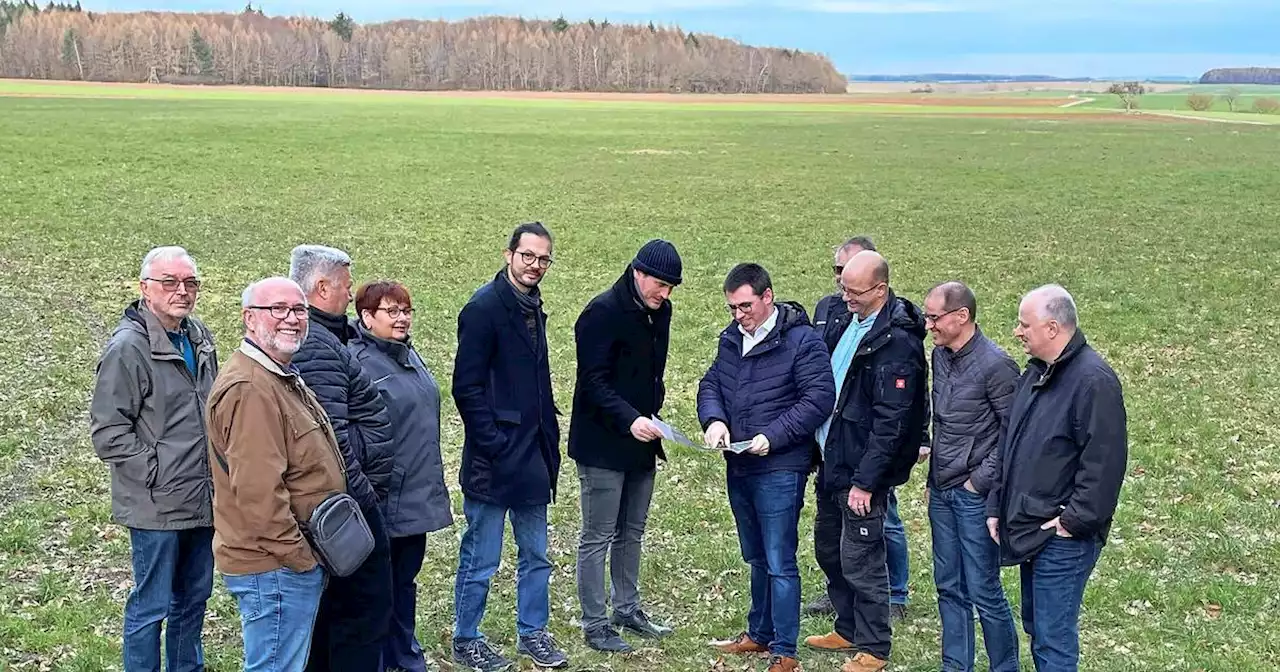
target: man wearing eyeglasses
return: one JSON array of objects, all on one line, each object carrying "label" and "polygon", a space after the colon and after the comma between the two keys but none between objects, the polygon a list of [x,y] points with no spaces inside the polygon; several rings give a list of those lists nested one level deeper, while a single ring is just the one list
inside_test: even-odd
[{"label": "man wearing eyeglasses", "polygon": [[747,629],[732,640],[715,645],[724,653],[770,653],[769,672],[792,672],[799,667],[796,649],[800,626],[801,586],[796,560],[799,515],[803,506],[805,484],[817,456],[814,434],[835,405],[835,388],[827,352],[800,303],[775,303],[770,277],[763,267],[751,263],[738,265],[728,274],[723,287],[728,309],[734,320],[720,335],[716,358],[699,384],[697,409],[707,445],[726,447],[733,442],[751,442],[745,453],[725,452],[727,492],[736,523],[742,556],[751,567],[751,607],[747,617]]},{"label": "man wearing eyeglasses", "polygon": [[213,578],[213,517],[203,412],[218,369],[214,338],[202,322],[193,316],[201,284],[194,261],[182,247],[158,247],[143,258],[139,286],[142,297],[129,305],[98,361],[90,412],[92,441],[97,455],[110,466],[113,520],[129,529],[134,585],[125,604],[122,663],[126,672],[161,670],[161,629],[167,620],[165,654],[169,671],[184,672],[203,669],[202,627]]},{"label": "man wearing eyeglasses", "polygon": [[376,542],[373,550],[360,567],[347,577],[331,577],[321,603],[307,672],[380,672],[380,655],[390,628],[393,603],[390,544],[381,507],[387,502],[393,463],[393,432],[388,411],[377,388],[347,346],[357,333],[345,314],[352,300],[351,258],[343,250],[319,245],[298,245],[290,254],[290,276],[306,293],[310,327],[305,341],[292,360],[304,381],[315,394],[331,420],[346,466],[349,493],[359,504]]},{"label": "man wearing eyeglasses", "polygon": [[841,567],[851,605],[837,605],[837,613],[853,613],[851,638],[834,632],[825,639],[841,638],[849,645],[840,648],[856,654],[842,667],[843,672],[877,672],[886,666],[892,644],[888,571],[886,566],[885,521],[890,489],[907,481],[924,442],[928,412],[927,377],[923,342],[925,334],[924,320],[916,306],[891,291],[889,265],[877,251],[863,251],[850,258],[841,275],[842,295],[854,319],[841,333],[831,354],[830,367],[840,389],[838,400],[816,435],[823,452],[824,489],[840,508],[843,520],[840,547]]},{"label": "man wearing eyeglasses", "polygon": [[547,506],[554,498],[560,463],[558,412],[552,393],[546,325],[539,285],[553,261],[551,234],[542,223],[530,222],[515,227],[504,253],[506,264],[491,281],[477,290],[460,312],[452,393],[465,430],[460,481],[467,524],[461,542],[455,585],[453,652],[454,662],[467,669],[490,671],[510,669],[513,663],[490,645],[478,628],[483,617],[491,579],[501,560],[505,518],[510,518],[519,557],[516,591],[517,653],[531,658],[538,667],[566,667],[569,661],[546,629],[550,614]]},{"label": "man wearing eyeglasses", "polygon": [[[834,628],[829,635],[806,638],[806,645],[819,650],[838,651],[847,650],[854,626],[847,586],[843,579],[840,558],[840,541],[842,526],[841,507],[822,490],[824,478],[821,468],[815,481],[816,509],[814,528],[815,555],[827,579],[827,588],[821,597],[805,607],[806,615],[835,615]],[[862,251],[877,251],[870,237],[854,236],[836,249],[833,270],[837,293],[821,298],[814,310],[815,325],[830,351],[834,350],[854,317],[842,295],[841,276],[845,266],[853,256]],[[905,528],[899,515],[895,490],[890,489],[885,519],[885,537],[890,588],[891,618],[896,621],[905,618],[908,597],[909,557]],[[923,445],[920,449],[920,460],[927,459],[929,448]],[[845,607],[845,614],[837,611],[836,604]]]},{"label": "man wearing eyeglasses", "polygon": [[214,461],[214,556],[228,591],[236,598],[241,617],[245,672],[298,672],[307,663],[326,576],[297,522],[309,520],[315,508],[330,495],[347,490],[339,447],[331,423],[314,394],[304,383],[292,362],[308,335],[310,319],[302,289],[289,278],[269,278],[251,284],[241,295],[244,339],[213,386],[208,402],[209,458]]},{"label": "man wearing eyeglasses", "polygon": [[932,368],[933,452],[926,487],[932,538],[934,572],[942,629],[942,668],[948,670],[973,670],[975,656],[974,613],[975,606],[981,623],[991,672],[1016,672],[1019,668],[1018,640],[1013,618],[1001,584],[999,546],[990,538],[986,525],[986,498],[1001,476],[1000,443],[1006,433],[1019,370],[1011,356],[983,334],[976,321],[978,308],[974,294],[965,284],[954,281],[938,285],[925,296],[925,324],[933,337]]}]

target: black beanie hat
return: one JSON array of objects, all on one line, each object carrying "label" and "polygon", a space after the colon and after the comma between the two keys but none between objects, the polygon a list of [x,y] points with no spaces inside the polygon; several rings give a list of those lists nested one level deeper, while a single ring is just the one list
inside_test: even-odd
[{"label": "black beanie hat", "polygon": [[682,263],[680,257],[673,244],[661,239],[654,239],[646,243],[637,253],[632,263],[633,268],[673,285],[679,285],[682,281]]}]

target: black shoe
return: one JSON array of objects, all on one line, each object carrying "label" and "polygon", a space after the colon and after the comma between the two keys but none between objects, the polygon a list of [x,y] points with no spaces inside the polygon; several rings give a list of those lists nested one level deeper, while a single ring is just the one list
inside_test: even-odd
[{"label": "black shoe", "polygon": [[603,625],[584,632],[584,638],[587,645],[593,650],[609,653],[631,653],[633,649],[619,634],[614,628],[608,625]]},{"label": "black shoe", "polygon": [[550,634],[544,630],[540,630],[529,636],[520,636],[517,646],[517,653],[530,657],[538,667],[549,668],[568,667],[568,660],[565,654],[559,648]]},{"label": "black shoe", "polygon": [[503,672],[513,667],[513,662],[507,659],[500,654],[482,638],[463,642],[454,642],[452,647],[453,661],[466,669],[484,672]]},{"label": "black shoe", "polygon": [[824,595],[804,606],[803,610],[804,616],[829,616],[835,614],[835,608],[828,594]]},{"label": "black shoe", "polygon": [[640,608],[631,614],[624,616],[615,612],[611,618],[611,624],[644,637],[656,639],[665,638],[673,633],[675,629],[664,625],[653,623]]},{"label": "black shoe", "polygon": [[907,608],[905,604],[890,604],[890,614],[892,622],[900,622],[905,620]]}]

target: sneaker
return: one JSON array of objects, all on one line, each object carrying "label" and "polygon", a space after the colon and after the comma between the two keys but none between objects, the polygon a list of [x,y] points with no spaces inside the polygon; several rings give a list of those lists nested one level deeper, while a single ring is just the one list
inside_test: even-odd
[{"label": "sneaker", "polygon": [[905,620],[906,616],[907,608],[905,604],[890,604],[890,614],[892,622],[897,623]]},{"label": "sneaker", "polygon": [[800,668],[799,661],[793,657],[787,657],[779,655],[773,655],[770,660],[770,664],[766,672],[797,672]]},{"label": "sneaker", "polygon": [[835,614],[835,608],[828,594],[824,594],[815,600],[804,606],[803,613],[806,616],[829,616]]},{"label": "sneaker", "polygon": [[742,632],[734,639],[728,642],[712,643],[715,648],[724,653],[736,654],[759,653],[768,653],[768,647],[755,642],[751,638],[746,632]]},{"label": "sneaker", "polygon": [[527,656],[533,660],[536,666],[546,668],[568,667],[568,660],[565,654],[559,648],[552,636],[545,630],[540,630],[531,635],[519,637],[516,653]]},{"label": "sneaker", "polygon": [[631,653],[633,649],[619,634],[614,628],[608,625],[604,625],[590,629],[584,632],[584,639],[588,647],[597,651],[609,653]]},{"label": "sneaker", "polygon": [[622,616],[615,612],[611,618],[611,622],[615,627],[619,627],[644,637],[660,639],[670,635],[674,632],[673,628],[665,625],[654,623],[642,610],[638,609],[630,615]]},{"label": "sneaker", "polygon": [[454,641],[452,648],[454,662],[466,669],[482,672],[503,672],[513,667],[513,661],[506,659],[484,639],[476,639],[464,642]]},{"label": "sneaker", "polygon": [[805,645],[816,650],[832,652],[844,652],[853,653],[855,650],[853,644],[848,641],[836,632],[832,632],[826,635],[818,635],[806,637],[804,641]]},{"label": "sneaker", "polygon": [[887,666],[887,661],[879,659],[872,655],[864,652],[860,652],[852,659],[846,662],[841,668],[841,672],[879,672]]}]

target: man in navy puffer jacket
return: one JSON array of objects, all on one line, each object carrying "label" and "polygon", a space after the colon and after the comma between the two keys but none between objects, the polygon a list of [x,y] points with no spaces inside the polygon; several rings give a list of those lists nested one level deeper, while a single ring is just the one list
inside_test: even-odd
[{"label": "man in navy puffer jacket", "polygon": [[746,632],[718,648],[727,653],[771,653],[769,672],[788,672],[797,669],[796,647],[799,630],[801,591],[796,559],[799,520],[807,477],[818,459],[815,433],[830,414],[837,398],[827,349],[799,303],[775,303],[768,273],[757,264],[740,264],[729,273],[723,288],[734,322],[721,334],[716,359],[700,383],[697,408],[708,445],[750,442],[745,453],[726,452],[728,493],[744,560],[751,565],[752,604]]},{"label": "man in navy puffer jacket", "polygon": [[330,418],[345,464],[348,492],[359,504],[374,537],[375,547],[363,564],[347,577],[329,576],[316,619],[306,672],[379,672],[382,647],[390,628],[392,601],[390,546],[382,511],[387,495],[393,461],[393,434],[384,400],[360,364],[345,346],[355,333],[345,314],[352,299],[351,258],[339,249],[315,245],[299,245],[291,253],[290,276],[307,294],[310,323],[305,341],[292,360],[304,382],[312,390]]}]

